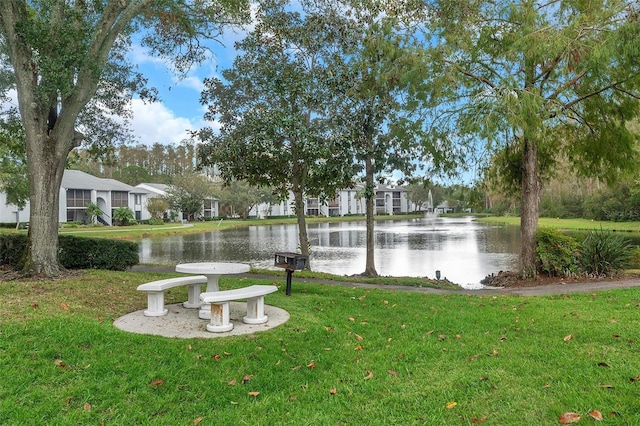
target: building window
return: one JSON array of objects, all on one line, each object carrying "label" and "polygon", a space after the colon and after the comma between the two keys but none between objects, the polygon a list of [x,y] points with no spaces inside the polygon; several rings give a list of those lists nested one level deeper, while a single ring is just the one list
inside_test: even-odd
[{"label": "building window", "polygon": [[128,192],[120,191],[112,191],[111,194],[111,207],[115,209],[115,208],[122,207],[128,207]]},{"label": "building window", "polygon": [[86,222],[85,205],[91,202],[91,190],[68,189],[66,192],[67,204],[67,222]]},{"label": "building window", "polygon": [[67,207],[70,208],[74,207],[77,208],[84,208],[86,204],[91,202],[91,191],[89,190],[68,189],[66,195],[67,193]]},{"label": "building window", "polygon": [[214,216],[213,211],[213,200],[209,199],[205,199],[203,203],[204,208],[203,211],[203,216],[207,218],[211,218]]}]

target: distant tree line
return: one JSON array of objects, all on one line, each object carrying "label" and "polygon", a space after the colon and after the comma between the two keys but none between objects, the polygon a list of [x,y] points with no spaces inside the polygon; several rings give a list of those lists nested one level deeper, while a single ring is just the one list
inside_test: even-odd
[{"label": "distant tree line", "polygon": [[70,167],[98,176],[115,179],[133,186],[146,182],[170,184],[174,176],[180,176],[194,171],[195,167],[196,149],[195,145],[186,141],[178,146],[155,143],[150,146],[139,144],[134,146],[124,145],[115,146],[109,153],[98,158],[92,156],[89,150],[74,150],[70,157]]}]

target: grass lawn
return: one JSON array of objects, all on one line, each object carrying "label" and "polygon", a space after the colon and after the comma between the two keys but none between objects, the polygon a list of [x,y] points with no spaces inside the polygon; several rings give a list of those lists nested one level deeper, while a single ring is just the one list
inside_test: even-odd
[{"label": "grass lawn", "polygon": [[[640,232],[640,222],[636,221],[624,222],[602,221],[598,221],[587,219],[561,219],[540,217],[538,222],[540,227],[547,227],[565,230],[575,230],[577,231],[599,229],[614,231],[629,232]],[[510,225],[520,225],[520,217],[512,216],[488,216],[476,219],[483,222],[502,223]]]},{"label": "grass lawn", "polygon": [[[170,275],[153,273],[87,271],[76,277],[52,281],[0,281],[0,425],[146,424],[151,425],[277,425],[459,425],[470,424],[513,425],[558,424],[559,415],[574,411],[583,417],[579,424],[597,423],[587,413],[598,409],[607,424],[640,425],[640,293],[635,289],[564,296],[534,297],[479,296],[460,294],[432,295],[295,283],[294,295],[285,297],[282,279],[221,278],[221,287],[277,283],[281,291],[267,296],[266,303],[288,310],[292,319],[277,328],[253,335],[207,339],[176,339],[127,333],[114,328],[111,319],[146,306],[146,297],[135,290],[138,284]],[[186,289],[182,288],[168,293],[167,304],[186,300]]]},{"label": "grass lawn", "polygon": [[[195,233],[209,232],[232,228],[243,228],[251,226],[259,226],[279,224],[289,224],[294,225],[298,222],[294,216],[285,218],[255,219],[229,219],[201,222],[197,221],[191,222],[184,226],[179,223],[167,223],[163,225],[144,225],[104,227],[100,226],[61,227],[59,231],[60,234],[74,234],[117,239],[136,239]],[[332,222],[364,221],[366,216],[342,216],[340,217],[306,217],[306,224]],[[422,213],[416,214],[385,216],[376,217],[376,221],[403,220],[424,217]],[[0,232],[21,232],[8,229],[0,230]]]}]

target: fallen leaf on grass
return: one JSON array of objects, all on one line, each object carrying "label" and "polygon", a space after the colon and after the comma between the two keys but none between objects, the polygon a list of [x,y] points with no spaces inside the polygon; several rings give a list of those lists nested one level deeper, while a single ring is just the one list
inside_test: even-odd
[{"label": "fallen leaf on grass", "polygon": [[574,338],[575,336],[572,334],[570,334],[566,336],[563,339],[563,341],[567,342]]},{"label": "fallen leaf on grass", "polygon": [[589,416],[598,421],[602,421],[604,419],[602,414],[600,411],[596,410],[592,410],[588,413],[589,415]]},{"label": "fallen leaf on grass", "polygon": [[485,422],[487,420],[487,416],[483,416],[485,417],[478,418],[474,417],[471,419],[471,423],[473,424],[477,424]]},{"label": "fallen leaf on grass", "polygon": [[351,317],[349,317],[348,320],[352,322],[355,322],[355,318]]},{"label": "fallen leaf on grass", "polygon": [[306,366],[309,368],[315,368],[315,363],[313,360]]},{"label": "fallen leaf on grass", "polygon": [[450,402],[447,402],[445,406],[447,409],[451,409],[455,407],[456,405],[457,407],[457,402],[453,402],[454,401]]},{"label": "fallen leaf on grass", "polygon": [[60,359],[56,359],[53,363],[63,369],[66,369],[67,367],[65,363],[61,360]]},{"label": "fallen leaf on grass", "polygon": [[197,417],[199,418],[194,419],[193,424],[196,426],[200,424],[200,422],[205,418],[201,417]]},{"label": "fallen leaf on grass", "polygon": [[85,403],[83,407],[85,411],[91,411],[92,407],[91,404],[87,403]]},{"label": "fallen leaf on grass", "polygon": [[363,341],[364,340],[363,337],[357,334],[354,334],[356,339],[359,341]]},{"label": "fallen leaf on grass", "polygon": [[364,349],[363,348],[360,344],[359,344],[353,349],[357,351]]},{"label": "fallen leaf on grass", "polygon": [[69,311],[70,309],[68,305],[66,303],[62,302],[61,301],[60,305],[63,310]]},{"label": "fallen leaf on grass", "polygon": [[573,412],[567,412],[562,414],[559,418],[559,423],[562,424],[569,424],[578,422],[581,418],[582,417],[578,414]]},{"label": "fallen leaf on grass", "polygon": [[248,396],[249,395],[253,397],[255,397],[259,395],[261,393],[258,391],[250,391],[252,392],[248,392]]},{"label": "fallen leaf on grass", "polygon": [[337,394],[337,390],[334,386],[334,388],[331,388],[329,392],[332,396],[333,395]]},{"label": "fallen leaf on grass", "polygon": [[367,370],[367,374],[368,373],[364,378],[364,380],[368,380],[372,378],[373,378],[373,372],[371,370]]},{"label": "fallen leaf on grass", "polygon": [[149,383],[150,386],[158,388],[164,384],[164,381],[161,379],[157,379],[152,381]]},{"label": "fallen leaf on grass", "polygon": [[630,378],[630,380],[632,383],[635,382],[640,381],[640,375],[635,377]]},{"label": "fallen leaf on grass", "polygon": [[605,384],[603,385],[599,385],[599,388],[608,389],[614,389],[614,386],[609,384]]},{"label": "fallen leaf on grass", "polygon": [[251,380],[253,377],[253,375],[244,375],[242,379],[242,384],[244,384]]},{"label": "fallen leaf on grass", "polygon": [[387,373],[393,376],[398,376],[398,372],[394,370],[387,370]]},{"label": "fallen leaf on grass", "polygon": [[230,386],[234,386],[238,383],[237,382],[236,378],[234,378],[228,382],[226,383]]}]

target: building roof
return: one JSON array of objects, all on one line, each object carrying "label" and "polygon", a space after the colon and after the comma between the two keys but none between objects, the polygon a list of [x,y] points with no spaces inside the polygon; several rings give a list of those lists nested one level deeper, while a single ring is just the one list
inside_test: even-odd
[{"label": "building roof", "polygon": [[148,186],[153,188],[158,189],[162,191],[165,191],[171,186],[166,184],[160,183],[142,183],[138,185],[143,185]]},{"label": "building roof", "polygon": [[137,192],[134,187],[113,179],[100,178],[78,170],[65,170],[62,181],[62,188],[69,189],[80,189],[104,191],[114,191]]},{"label": "building roof", "polygon": [[140,183],[135,187],[146,192],[150,194],[160,195],[162,196],[166,195],[167,191],[170,186],[166,184],[158,183]]}]

